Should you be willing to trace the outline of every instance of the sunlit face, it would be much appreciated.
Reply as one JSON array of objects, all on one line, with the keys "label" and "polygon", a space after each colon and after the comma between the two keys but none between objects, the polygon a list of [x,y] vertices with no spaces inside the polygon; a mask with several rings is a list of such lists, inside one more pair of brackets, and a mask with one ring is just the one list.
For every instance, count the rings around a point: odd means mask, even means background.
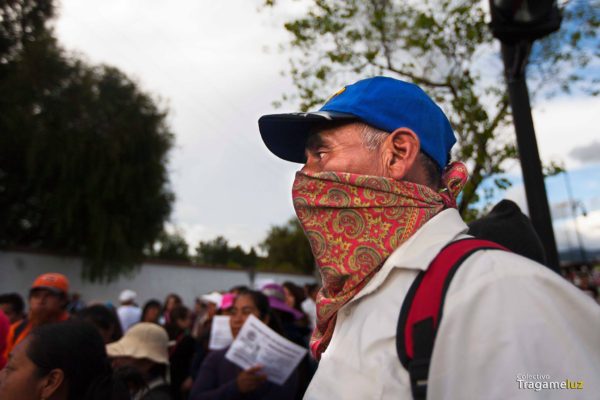
[{"label": "sunlit face", "polygon": [[5,400],[37,400],[41,398],[42,384],[43,377],[39,377],[38,370],[34,363],[27,357],[26,350],[30,339],[25,339],[16,346],[11,353],[7,365],[0,372],[0,399]]},{"label": "sunlit face", "polygon": [[260,318],[260,314],[258,309],[255,304],[251,296],[247,295],[241,295],[236,297],[233,306],[229,309],[230,320],[230,324],[232,336],[235,338],[239,332],[246,320],[250,315],[254,315],[258,318]]},{"label": "sunlit face", "polygon": [[313,173],[330,171],[351,173],[364,175],[385,176],[382,160],[377,150],[369,150],[363,143],[362,134],[363,126],[359,124],[349,124],[323,130],[310,136],[307,142],[306,149],[307,161],[301,171]]}]

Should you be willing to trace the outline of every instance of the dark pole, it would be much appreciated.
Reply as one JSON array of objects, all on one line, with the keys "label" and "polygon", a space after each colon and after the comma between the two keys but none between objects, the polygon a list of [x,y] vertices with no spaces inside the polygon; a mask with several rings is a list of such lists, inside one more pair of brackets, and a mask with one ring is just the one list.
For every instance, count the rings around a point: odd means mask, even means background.
[{"label": "dark pole", "polygon": [[546,191],[533,123],[529,98],[525,77],[525,72],[531,45],[530,41],[523,41],[513,44],[502,43],[502,53],[516,135],[529,212],[532,223],[543,244],[545,249],[548,266],[555,271],[559,272],[559,262]]}]

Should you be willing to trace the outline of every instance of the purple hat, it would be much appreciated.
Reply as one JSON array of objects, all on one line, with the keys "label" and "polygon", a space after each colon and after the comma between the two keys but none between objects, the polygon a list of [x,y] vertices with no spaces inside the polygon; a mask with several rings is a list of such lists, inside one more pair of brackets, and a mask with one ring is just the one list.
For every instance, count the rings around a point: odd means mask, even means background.
[{"label": "purple hat", "polygon": [[269,300],[270,307],[277,310],[288,313],[293,315],[294,319],[299,319],[303,317],[303,313],[289,306],[285,302],[285,294],[284,290],[282,286],[275,283],[271,283],[263,286],[261,292],[267,296]]}]

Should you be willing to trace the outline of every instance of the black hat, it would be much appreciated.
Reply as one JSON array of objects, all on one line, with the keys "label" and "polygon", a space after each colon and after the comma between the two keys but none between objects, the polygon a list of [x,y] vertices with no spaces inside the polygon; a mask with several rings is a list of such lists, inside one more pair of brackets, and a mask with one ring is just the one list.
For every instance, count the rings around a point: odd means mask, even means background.
[{"label": "black hat", "polygon": [[529,218],[523,214],[517,204],[512,201],[506,199],[501,201],[493,207],[489,214],[468,224],[469,228],[468,233],[478,238],[492,241],[502,245],[516,253],[545,265],[546,261],[545,251],[541,241],[533,227]]}]

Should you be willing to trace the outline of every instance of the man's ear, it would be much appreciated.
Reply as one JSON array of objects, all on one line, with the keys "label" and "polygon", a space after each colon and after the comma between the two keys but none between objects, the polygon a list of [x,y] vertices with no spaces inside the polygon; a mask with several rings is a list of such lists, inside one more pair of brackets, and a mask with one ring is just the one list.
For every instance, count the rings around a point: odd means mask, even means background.
[{"label": "man's ear", "polygon": [[383,145],[383,155],[385,162],[385,167],[388,176],[396,180],[412,180],[411,175],[415,168],[417,159],[420,149],[420,143],[417,135],[410,128],[399,128],[389,134]]},{"label": "man's ear", "polygon": [[53,369],[42,379],[41,390],[41,399],[48,399],[61,390],[61,386],[64,382],[64,372],[59,369]]}]

